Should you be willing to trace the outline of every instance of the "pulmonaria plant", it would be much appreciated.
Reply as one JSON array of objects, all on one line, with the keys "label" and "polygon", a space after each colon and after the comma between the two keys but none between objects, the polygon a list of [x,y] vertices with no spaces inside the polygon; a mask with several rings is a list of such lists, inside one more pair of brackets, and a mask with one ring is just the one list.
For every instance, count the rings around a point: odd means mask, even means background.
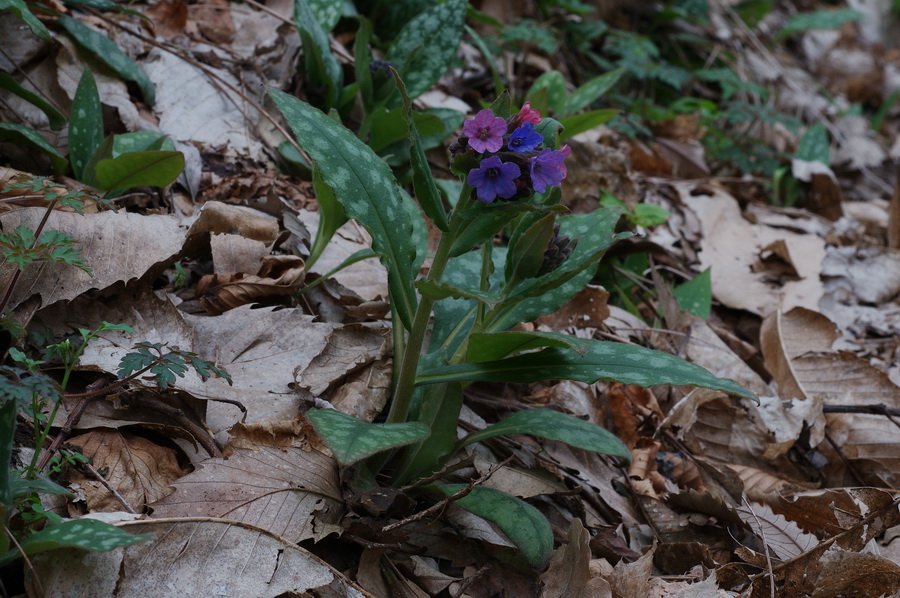
[{"label": "pulmonaria plant", "polygon": [[[570,148],[557,146],[560,123],[539,114],[527,104],[514,114],[506,95],[464,122],[460,136],[449,146],[452,171],[460,177],[460,195],[449,210],[438,190],[415,126],[411,102],[399,76],[392,77],[403,99],[403,115],[407,122],[414,194],[422,211],[398,185],[386,163],[351,132],[311,106],[277,90],[269,90],[314,165],[322,215],[318,235],[326,240],[334,232],[321,223],[355,217],[371,234],[373,254],[380,256],[388,272],[395,368],[389,409],[381,424],[362,421],[332,409],[311,409],[306,415],[342,466],[352,469],[353,492],[359,495],[375,490],[380,479],[422,494],[454,495],[461,489],[468,491],[456,504],[496,523],[521,550],[526,562],[541,568],[554,547],[550,526],[540,512],[517,498],[483,487],[465,488],[449,466],[474,443],[505,434],[531,434],[628,461],[629,451],[611,432],[560,410],[525,409],[481,430],[458,437],[457,428],[466,386],[476,381],[534,382],[539,380],[570,379],[590,383],[605,379],[644,386],[663,384],[703,386],[754,399],[753,393],[672,355],[637,346],[552,333],[511,330],[514,326],[560,309],[593,278],[604,252],[620,237],[614,231],[621,211],[612,207],[574,216],[558,203]],[[426,275],[417,278],[428,243],[425,222],[414,222],[423,211],[440,231],[440,240]]]}]

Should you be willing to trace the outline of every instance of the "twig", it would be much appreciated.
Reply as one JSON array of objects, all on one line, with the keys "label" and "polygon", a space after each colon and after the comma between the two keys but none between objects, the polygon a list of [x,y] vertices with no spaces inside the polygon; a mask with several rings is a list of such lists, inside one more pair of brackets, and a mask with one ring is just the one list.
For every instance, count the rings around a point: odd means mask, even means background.
[{"label": "twig", "polygon": [[883,402],[878,404],[860,405],[823,405],[823,413],[830,413],[870,414],[883,415],[889,419],[900,428],[900,423],[893,418],[900,417],[900,409],[887,407]]},{"label": "twig", "polygon": [[69,436],[83,415],[89,403],[95,398],[101,395],[106,381],[105,379],[100,378],[87,386],[88,390],[92,390],[92,387],[99,387],[101,392],[87,392],[80,400],[76,406],[70,413],[62,427],[47,449],[43,453],[37,465],[37,470],[41,471],[46,467],[50,460],[62,444]]},{"label": "twig", "polygon": [[81,466],[85,469],[111,493],[127,512],[137,515],[138,514],[130,505],[127,501],[96,469],[89,463],[82,463]]},{"label": "twig", "polygon": [[430,507],[401,520],[385,526],[380,530],[380,534],[384,534],[429,516],[430,515],[444,510],[448,504],[464,497],[470,493],[475,487],[482,484],[488,479],[497,471],[511,460],[512,456],[493,466],[484,474],[478,478],[470,482],[462,489],[452,495],[441,500]]},{"label": "twig", "polygon": [[825,437],[833,449],[844,463],[850,473],[856,481],[859,486],[870,486],[866,481],[861,478],[851,463],[849,458],[844,454],[840,447],[831,436],[828,432],[825,432]]},{"label": "twig", "polygon": [[492,565],[489,563],[483,566],[472,575],[461,581],[458,590],[454,593],[453,598],[460,598],[469,586],[491,569]]}]

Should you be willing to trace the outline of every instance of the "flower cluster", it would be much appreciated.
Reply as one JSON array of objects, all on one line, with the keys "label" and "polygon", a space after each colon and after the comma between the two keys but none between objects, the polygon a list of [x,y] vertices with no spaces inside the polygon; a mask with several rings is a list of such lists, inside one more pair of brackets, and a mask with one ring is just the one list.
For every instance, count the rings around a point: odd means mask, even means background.
[{"label": "flower cluster", "polygon": [[534,192],[544,193],[548,187],[559,185],[566,175],[565,159],[572,152],[567,144],[557,151],[542,147],[543,136],[534,129],[541,121],[540,114],[526,102],[520,111],[508,119],[496,116],[490,109],[484,109],[463,123],[463,133],[450,148],[455,157],[469,150],[479,155],[478,167],[470,169],[465,182],[475,189],[477,198],[485,204],[498,199],[527,198]]}]

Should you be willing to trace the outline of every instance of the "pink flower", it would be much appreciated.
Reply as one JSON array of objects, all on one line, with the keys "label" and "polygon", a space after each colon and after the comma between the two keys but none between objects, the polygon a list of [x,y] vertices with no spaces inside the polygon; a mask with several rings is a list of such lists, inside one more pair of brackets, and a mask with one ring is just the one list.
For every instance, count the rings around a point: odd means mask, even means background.
[{"label": "pink flower", "polygon": [[507,129],[507,123],[503,118],[495,116],[491,109],[483,109],[477,113],[474,118],[466,120],[463,126],[463,133],[468,139],[468,145],[478,153],[487,152],[496,152],[500,150],[503,144],[503,137]]},{"label": "pink flower", "polygon": [[530,102],[525,102],[520,111],[516,116],[514,120],[518,123],[531,123],[535,125],[540,124],[541,118],[539,111],[531,109]]}]

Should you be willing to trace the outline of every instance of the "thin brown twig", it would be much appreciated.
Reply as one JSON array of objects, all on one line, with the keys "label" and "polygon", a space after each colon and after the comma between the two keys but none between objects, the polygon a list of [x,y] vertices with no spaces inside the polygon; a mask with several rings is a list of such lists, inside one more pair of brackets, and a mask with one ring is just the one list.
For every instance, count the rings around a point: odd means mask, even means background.
[{"label": "thin brown twig", "polygon": [[99,482],[103,485],[105,489],[111,493],[114,498],[118,501],[127,512],[137,515],[138,514],[128,502],[105,478],[100,472],[89,463],[82,463],[80,466],[86,470]]}]

